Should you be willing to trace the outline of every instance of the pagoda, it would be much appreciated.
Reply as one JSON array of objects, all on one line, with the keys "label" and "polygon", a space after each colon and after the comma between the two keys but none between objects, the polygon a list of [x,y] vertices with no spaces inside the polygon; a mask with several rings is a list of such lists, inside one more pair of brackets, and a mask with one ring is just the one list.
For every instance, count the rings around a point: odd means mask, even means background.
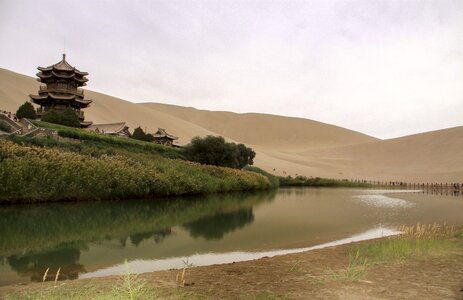
[{"label": "pagoda", "polygon": [[93,123],[89,121],[84,121],[84,114],[83,109],[89,106],[92,100],[84,99],[84,91],[78,88],[86,85],[88,73],[80,71],[69,64],[66,60],[66,56],[64,53],[61,61],[49,67],[38,67],[39,72],[36,74],[39,82],[46,84],[39,87],[38,95],[29,95],[32,102],[41,106],[37,110],[37,116],[40,118],[47,112],[51,110],[62,112],[68,108],[72,108],[78,116],[81,127],[88,127]]}]

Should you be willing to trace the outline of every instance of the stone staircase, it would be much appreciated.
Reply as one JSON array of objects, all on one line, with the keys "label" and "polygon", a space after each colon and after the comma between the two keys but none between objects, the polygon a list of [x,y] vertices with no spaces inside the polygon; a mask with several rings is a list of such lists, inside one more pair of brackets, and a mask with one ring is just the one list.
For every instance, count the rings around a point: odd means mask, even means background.
[{"label": "stone staircase", "polygon": [[57,132],[54,130],[39,127],[34,124],[29,120],[25,118],[22,119],[18,122],[12,119],[7,115],[0,111],[0,120],[2,120],[4,124],[11,128],[9,132],[0,131],[0,135],[6,135],[15,134],[23,137],[25,136],[29,137],[44,136],[48,136],[53,138],[57,138]]}]

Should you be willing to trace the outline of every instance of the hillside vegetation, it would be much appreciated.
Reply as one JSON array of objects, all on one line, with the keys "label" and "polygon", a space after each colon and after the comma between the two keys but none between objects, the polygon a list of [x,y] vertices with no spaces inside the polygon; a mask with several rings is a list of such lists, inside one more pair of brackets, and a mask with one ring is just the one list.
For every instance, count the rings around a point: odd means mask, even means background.
[{"label": "hillside vegetation", "polygon": [[[214,166],[208,166],[182,160],[165,158],[155,144],[139,145],[123,138],[100,136],[104,141],[98,141],[96,137],[77,143],[67,141],[61,142],[46,138],[29,138],[11,137],[11,140],[0,140],[0,203],[37,202],[44,202],[70,200],[74,201],[93,200],[148,198],[167,196],[235,191],[268,189],[272,186],[267,178],[256,173]],[[170,155],[173,149],[169,149],[163,154]],[[83,137],[88,133],[82,133]]]}]

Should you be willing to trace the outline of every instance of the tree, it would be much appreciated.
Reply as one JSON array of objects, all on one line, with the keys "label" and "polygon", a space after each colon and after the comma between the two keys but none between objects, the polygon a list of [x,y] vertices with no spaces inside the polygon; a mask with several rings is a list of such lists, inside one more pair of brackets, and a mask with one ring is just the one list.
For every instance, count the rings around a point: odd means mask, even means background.
[{"label": "tree", "polygon": [[76,113],[73,109],[68,107],[64,111],[61,115],[61,119],[62,123],[60,124],[72,127],[80,127],[80,121]]},{"label": "tree", "polygon": [[238,153],[238,160],[239,168],[243,168],[247,165],[252,165],[256,154],[252,149],[252,148],[247,147],[243,144],[239,144],[237,145]]},{"label": "tree", "polygon": [[146,135],[142,128],[140,126],[136,128],[135,128],[133,133],[131,137],[134,139],[140,140],[144,141],[146,137]]},{"label": "tree", "polygon": [[24,104],[19,107],[16,113],[17,118],[22,119],[22,118],[35,119],[37,118],[37,116],[34,108],[30,102],[25,102]]},{"label": "tree", "polygon": [[154,136],[151,134],[150,133],[146,134],[140,126],[136,128],[135,129],[131,137],[131,138],[135,139],[149,142],[153,142],[154,140]]},{"label": "tree", "polygon": [[240,169],[247,165],[253,164],[253,159],[255,156],[255,152],[251,149],[242,144],[237,145],[234,143],[227,143],[223,137],[218,136],[218,137],[209,135],[203,138],[197,137],[193,138],[189,144],[183,148],[185,156],[188,160],[210,165],[222,166]]},{"label": "tree", "polygon": [[75,111],[71,108],[67,108],[61,113],[54,110],[50,110],[43,115],[42,120],[42,121],[52,123],[59,124],[72,127],[80,127],[80,122],[78,117]]}]

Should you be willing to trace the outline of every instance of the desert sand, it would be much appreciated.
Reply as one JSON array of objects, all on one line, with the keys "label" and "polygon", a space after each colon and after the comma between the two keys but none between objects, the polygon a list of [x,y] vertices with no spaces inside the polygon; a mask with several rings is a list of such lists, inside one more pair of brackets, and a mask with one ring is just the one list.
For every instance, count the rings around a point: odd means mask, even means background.
[{"label": "desert sand", "polygon": [[[420,182],[463,182],[463,126],[391,139],[383,140],[337,126],[306,119],[255,113],[240,114],[231,112],[220,112],[156,103],[135,103],[89,90],[85,90],[86,98],[94,100],[91,106],[85,110],[86,119],[98,123],[105,123],[125,121],[129,125],[131,130],[139,126],[150,132],[155,132],[158,127],[165,128],[170,133],[179,137],[179,144],[187,144],[193,136],[218,135],[224,136],[227,140],[246,144],[257,151],[255,165],[278,175],[298,175],[370,180]],[[35,94],[40,84],[34,78],[0,68],[0,109],[14,112],[23,103],[29,99],[28,94]]]}]

